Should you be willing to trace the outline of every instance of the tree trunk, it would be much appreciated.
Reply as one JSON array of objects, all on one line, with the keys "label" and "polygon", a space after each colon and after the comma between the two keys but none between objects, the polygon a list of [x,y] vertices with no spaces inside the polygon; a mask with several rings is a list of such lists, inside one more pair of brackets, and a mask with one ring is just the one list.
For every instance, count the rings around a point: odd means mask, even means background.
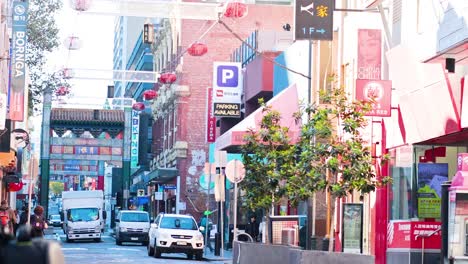
[{"label": "tree trunk", "polygon": [[266,210],[265,221],[265,244],[270,244],[270,237],[269,235],[271,230],[270,229],[270,223],[269,225],[270,219],[270,214],[269,210]]},{"label": "tree trunk", "polygon": [[328,232],[329,240],[329,246],[328,250],[329,252],[333,252],[334,246],[334,239],[335,239],[334,235],[334,231],[336,215],[336,208],[335,203],[336,199],[334,197],[330,196],[331,214],[330,224],[330,228]]}]

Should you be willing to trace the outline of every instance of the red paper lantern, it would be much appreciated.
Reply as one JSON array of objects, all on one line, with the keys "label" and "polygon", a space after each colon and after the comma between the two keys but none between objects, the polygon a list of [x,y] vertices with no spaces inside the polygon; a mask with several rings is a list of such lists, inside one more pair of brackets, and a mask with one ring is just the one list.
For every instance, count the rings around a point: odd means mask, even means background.
[{"label": "red paper lantern", "polygon": [[147,91],[143,92],[143,96],[144,100],[153,100],[157,95],[156,91],[152,90],[145,90]]},{"label": "red paper lantern", "polygon": [[9,191],[12,192],[16,192],[22,189],[24,184],[21,181],[17,183],[9,183]]},{"label": "red paper lantern", "polygon": [[170,84],[174,83],[177,79],[177,77],[175,73],[162,73],[159,78],[159,82],[163,83],[164,84]]},{"label": "red paper lantern", "polygon": [[226,10],[224,14],[225,17],[236,18],[241,18],[247,15],[247,5],[243,3],[239,2],[230,2],[232,3],[228,3]]},{"label": "red paper lantern", "polygon": [[200,43],[196,42],[198,43],[194,43],[187,49],[188,53],[192,56],[202,56],[207,53],[208,49],[206,45],[202,43]]},{"label": "red paper lantern", "polygon": [[58,88],[56,92],[56,95],[59,96],[64,96],[68,94],[69,94],[70,91],[69,91],[68,87],[63,86],[59,88]]},{"label": "red paper lantern", "polygon": [[72,8],[78,11],[86,11],[90,8],[91,4],[91,0],[71,0]]},{"label": "red paper lantern", "polygon": [[142,111],[146,108],[145,107],[144,103],[140,102],[136,102],[138,103],[133,104],[132,108],[134,108],[132,109],[138,111]]}]

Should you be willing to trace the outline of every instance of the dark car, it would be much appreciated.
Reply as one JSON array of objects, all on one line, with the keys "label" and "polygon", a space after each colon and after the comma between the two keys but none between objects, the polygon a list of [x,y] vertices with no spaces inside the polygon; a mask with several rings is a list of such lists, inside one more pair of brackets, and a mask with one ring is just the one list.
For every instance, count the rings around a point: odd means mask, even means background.
[{"label": "dark car", "polygon": [[61,218],[59,214],[54,214],[49,216],[48,224],[51,226],[58,227],[62,226],[62,223]]}]

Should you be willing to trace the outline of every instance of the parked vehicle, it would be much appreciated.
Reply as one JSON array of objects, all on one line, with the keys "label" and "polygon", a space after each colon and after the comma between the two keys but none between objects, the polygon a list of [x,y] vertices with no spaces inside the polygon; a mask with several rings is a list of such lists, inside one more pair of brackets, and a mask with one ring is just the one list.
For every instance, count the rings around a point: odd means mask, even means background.
[{"label": "parked vehicle", "polygon": [[194,255],[197,260],[201,260],[203,256],[203,251],[204,245],[203,236],[199,230],[196,222],[193,216],[177,214],[159,214],[155,220],[151,225],[149,233],[149,243],[147,249],[149,256],[153,256],[157,258],[161,257],[161,253],[183,253],[187,254],[187,258],[192,259]]},{"label": "parked vehicle", "polygon": [[49,226],[59,227],[62,226],[62,223],[60,215],[56,214],[51,214],[53,215],[49,215],[49,217],[48,222]]},{"label": "parked vehicle", "polygon": [[140,242],[144,244],[144,245],[148,245],[148,234],[150,226],[149,213],[142,211],[128,210],[124,210],[119,212],[115,220],[116,224],[115,230],[116,240],[116,244],[120,245],[124,242]]},{"label": "parked vehicle", "polygon": [[66,241],[70,242],[74,240],[93,239],[98,242],[101,241],[101,238],[104,228],[106,213],[103,209],[104,206],[103,193],[100,189],[99,191],[66,191],[62,193],[63,222],[63,226],[66,237]]}]

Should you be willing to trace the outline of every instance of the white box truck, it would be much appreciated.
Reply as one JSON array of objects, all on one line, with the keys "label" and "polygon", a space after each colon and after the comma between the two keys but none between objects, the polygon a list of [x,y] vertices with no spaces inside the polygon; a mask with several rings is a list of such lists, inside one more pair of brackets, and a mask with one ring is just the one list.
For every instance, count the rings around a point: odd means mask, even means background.
[{"label": "white box truck", "polygon": [[95,191],[64,191],[62,194],[63,226],[67,242],[71,242],[74,240],[79,240],[92,239],[98,242],[101,241],[101,237],[104,229],[106,214],[104,207],[103,191],[99,190]]}]

